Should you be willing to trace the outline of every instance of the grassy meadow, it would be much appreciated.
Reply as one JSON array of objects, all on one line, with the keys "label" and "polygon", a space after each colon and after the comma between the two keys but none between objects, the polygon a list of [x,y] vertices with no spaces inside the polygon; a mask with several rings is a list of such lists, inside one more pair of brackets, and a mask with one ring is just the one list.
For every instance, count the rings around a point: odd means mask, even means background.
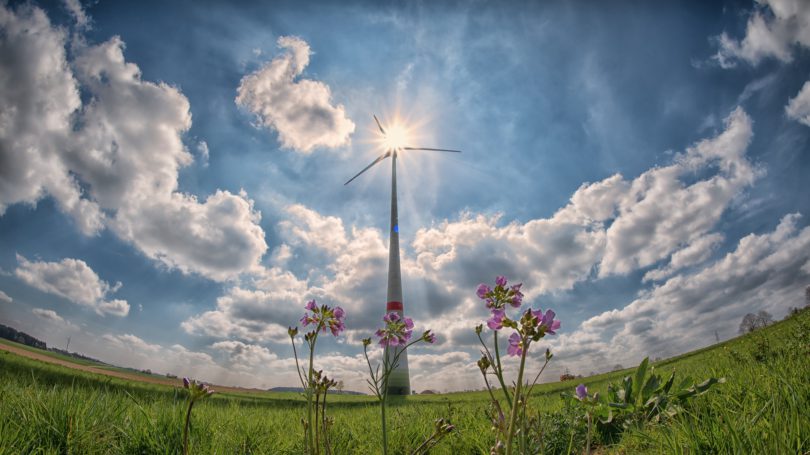
[{"label": "grassy meadow", "polygon": [[[691,401],[680,414],[662,423],[631,427],[617,435],[595,434],[596,453],[717,453],[810,454],[810,310],[804,312],[751,334],[654,364],[657,373],[668,375],[674,369],[679,377],[690,376],[698,382],[708,377],[726,377],[726,381]],[[0,350],[0,454],[181,454],[186,395],[181,388],[121,380],[31,360]],[[296,393],[218,393],[194,406],[191,435],[193,454],[297,454],[303,451],[301,420],[305,412],[305,401]],[[445,454],[488,454],[494,438],[485,414],[489,406],[486,392],[402,397],[392,401],[389,408],[390,446],[394,453],[408,453],[432,432],[434,419],[448,416],[457,429],[430,453]],[[544,444],[531,453],[583,453],[586,429],[583,414],[560,398],[561,391],[571,391],[577,382],[539,384],[532,397],[532,408],[540,413],[536,423]],[[328,434],[335,454],[380,453],[379,408],[371,396],[330,395],[327,412],[336,422]],[[582,379],[591,391],[605,392],[608,383],[618,381],[633,370],[623,370]]]}]

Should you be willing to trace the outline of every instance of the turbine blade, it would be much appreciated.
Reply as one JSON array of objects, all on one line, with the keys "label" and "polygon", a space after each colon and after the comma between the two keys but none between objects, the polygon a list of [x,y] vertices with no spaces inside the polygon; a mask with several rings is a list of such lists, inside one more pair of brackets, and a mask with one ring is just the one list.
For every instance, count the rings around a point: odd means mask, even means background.
[{"label": "turbine blade", "polygon": [[385,135],[387,134],[381,125],[380,121],[377,119],[376,115],[373,115],[375,121],[379,129],[383,135]]},{"label": "turbine blade", "polygon": [[435,148],[413,147],[402,147],[402,149],[407,150],[411,150],[430,151],[451,152],[458,153],[462,153],[461,151],[457,150],[441,149]]},{"label": "turbine blade", "polygon": [[354,176],[345,183],[344,182],[344,186],[347,185],[363,173],[376,164],[391,155],[391,151],[384,153],[375,159],[372,163],[367,166]]}]

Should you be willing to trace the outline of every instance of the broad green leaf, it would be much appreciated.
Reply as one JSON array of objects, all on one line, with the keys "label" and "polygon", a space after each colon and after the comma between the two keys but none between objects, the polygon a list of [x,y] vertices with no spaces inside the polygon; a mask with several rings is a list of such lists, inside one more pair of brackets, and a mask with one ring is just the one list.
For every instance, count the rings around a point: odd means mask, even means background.
[{"label": "broad green leaf", "polygon": [[675,372],[673,371],[670,377],[664,385],[662,389],[662,390],[664,394],[668,394],[673,384],[675,377]]},{"label": "broad green leaf", "polygon": [[649,362],[649,358],[645,357],[644,359],[638,367],[635,374],[634,382],[637,389],[636,393],[637,399],[633,401],[638,401],[638,404],[641,405],[641,393],[640,393],[644,383],[644,380]]},{"label": "broad green leaf", "polygon": [[657,375],[651,375],[648,379],[643,388],[641,392],[641,401],[644,402],[648,400],[652,395],[655,390],[657,390],[660,384],[660,377]]}]

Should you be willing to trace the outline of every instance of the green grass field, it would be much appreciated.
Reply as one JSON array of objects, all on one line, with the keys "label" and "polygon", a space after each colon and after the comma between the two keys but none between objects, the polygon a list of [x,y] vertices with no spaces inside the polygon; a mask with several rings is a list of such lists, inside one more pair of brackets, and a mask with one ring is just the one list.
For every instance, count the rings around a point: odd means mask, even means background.
[{"label": "green grass field", "polygon": [[[669,422],[629,429],[610,445],[597,435],[598,453],[685,453],[804,454],[810,451],[810,310],[803,313],[752,334],[654,364],[659,374],[672,371],[701,380],[709,376],[724,377],[728,380],[695,399],[685,411]],[[4,352],[0,354],[0,454],[181,454],[185,396],[182,389],[126,381],[51,365]],[[299,393],[219,393],[195,406],[191,438],[194,454],[302,453],[301,419],[306,408]],[[403,397],[393,401],[389,411],[390,445],[394,453],[407,453],[431,433],[434,419],[448,416],[458,429],[430,453],[465,454],[488,454],[494,438],[485,415],[488,404],[485,392]],[[371,396],[331,396],[327,412],[336,420],[330,436],[335,453],[380,453],[379,410]],[[574,410],[565,406],[559,392],[572,390],[576,382],[544,384],[535,388],[532,406],[541,413],[539,423],[547,453],[584,452],[584,419]],[[609,382],[620,380],[629,370],[584,378],[590,390],[605,390]]]}]

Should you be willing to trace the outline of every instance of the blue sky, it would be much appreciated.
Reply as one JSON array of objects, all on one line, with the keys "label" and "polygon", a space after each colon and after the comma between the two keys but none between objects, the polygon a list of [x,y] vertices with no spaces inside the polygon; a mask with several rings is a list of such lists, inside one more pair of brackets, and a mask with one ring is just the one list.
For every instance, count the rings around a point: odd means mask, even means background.
[{"label": "blue sky", "polygon": [[474,287],[501,274],[525,285],[527,305],[557,310],[563,329],[543,342],[556,353],[549,378],[566,369],[582,374],[640,361],[645,356],[669,356],[733,336],[744,313],[765,309],[780,319],[791,307],[804,305],[804,288],[810,284],[809,174],[810,170],[810,7],[799,1],[670,3],[665,7],[632,3],[530,2],[275,4],[66,2],[4,4],[0,14],[0,320],[60,347],[71,337],[71,348],[114,363],[250,387],[294,384],[286,326],[296,323],[308,298],[346,308],[348,332],[319,346],[323,367],[358,391],[363,388],[360,339],[371,334],[384,313],[390,169],[379,165],[348,186],[342,184],[380,153],[373,112],[388,125],[399,121],[411,127],[416,146],[461,149],[463,154],[404,153],[398,163],[405,309],[418,326],[437,330],[441,342],[410,352],[413,388],[452,390],[480,387],[473,327],[488,317]]}]

